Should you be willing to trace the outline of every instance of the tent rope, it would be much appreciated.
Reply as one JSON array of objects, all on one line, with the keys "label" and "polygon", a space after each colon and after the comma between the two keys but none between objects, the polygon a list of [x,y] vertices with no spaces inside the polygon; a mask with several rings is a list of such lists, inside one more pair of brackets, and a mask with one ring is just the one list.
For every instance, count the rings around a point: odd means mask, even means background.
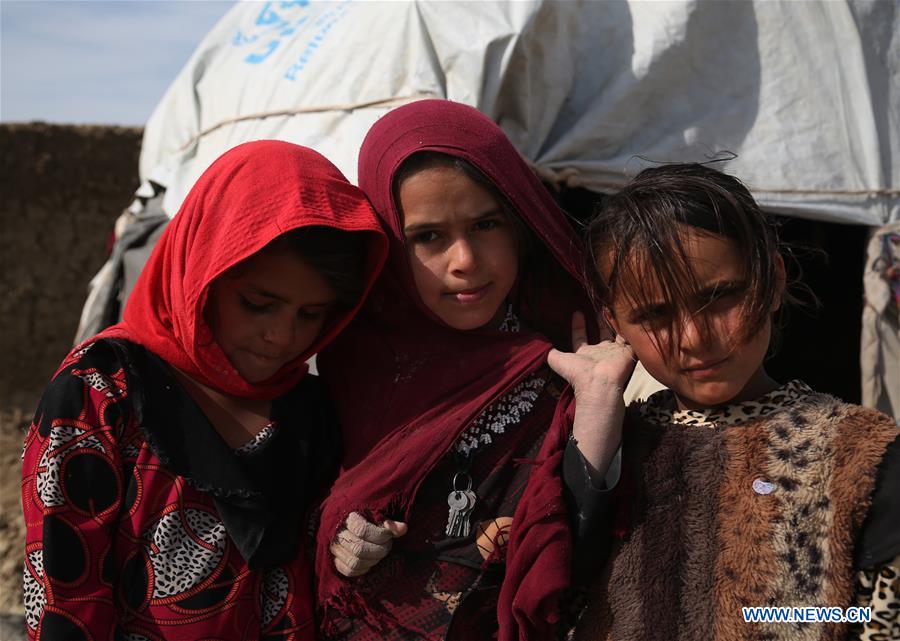
[{"label": "tent rope", "polygon": [[881,196],[896,196],[900,195],[900,189],[881,188],[877,189],[849,190],[808,189],[779,189],[757,188],[751,188],[751,191],[767,193],[782,194],[816,194],[862,196],[868,195]]},{"label": "tent rope", "polygon": [[409,96],[388,98],[356,103],[336,104],[308,107],[303,107],[247,114],[223,120],[203,130],[191,138],[178,149],[184,151],[193,145],[203,137],[220,128],[228,125],[244,121],[263,119],[271,117],[290,116],[299,114],[322,113],[340,111],[353,111],[359,109],[377,107],[393,107],[428,98],[435,98],[434,94],[419,93]]},{"label": "tent rope", "polygon": [[[892,188],[881,188],[854,190],[836,189],[806,189],[768,188],[748,186],[753,193],[770,194],[825,195],[848,196],[880,196],[895,197],[900,196],[900,189]],[[558,190],[561,184],[573,187],[585,187],[587,181],[582,180],[577,170],[568,170],[556,171],[538,167],[532,164],[532,168],[539,177],[552,185]],[[589,180],[591,187],[602,189],[617,190],[622,188],[629,182],[624,179],[620,181],[601,181]]]},{"label": "tent rope", "polygon": [[[419,100],[436,97],[432,94],[420,92],[409,96],[388,98],[355,103],[336,104],[261,112],[243,115],[223,120],[201,131],[186,142],[178,151],[184,151],[208,134],[228,125],[244,121],[302,114],[347,111],[376,107],[395,107]],[[888,188],[856,190],[802,189],[767,188],[752,187],[751,192],[774,194],[861,196],[900,196],[900,189]],[[558,189],[562,183],[574,187],[583,186],[579,171],[573,167],[559,171],[530,164],[541,179]],[[591,181],[592,186],[604,189],[621,189],[628,181]]]}]

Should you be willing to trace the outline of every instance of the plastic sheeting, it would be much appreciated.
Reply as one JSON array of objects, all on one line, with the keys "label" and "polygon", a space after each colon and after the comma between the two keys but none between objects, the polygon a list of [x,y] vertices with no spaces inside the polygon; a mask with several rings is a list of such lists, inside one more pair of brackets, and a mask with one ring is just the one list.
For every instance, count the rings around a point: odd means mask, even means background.
[{"label": "plastic sheeting", "polygon": [[331,158],[353,181],[360,142],[370,124],[393,105],[423,97],[443,97],[472,104],[496,120],[543,177],[598,191],[615,189],[650,161],[704,160],[724,150],[738,155],[720,167],[743,178],[766,207],[789,215],[878,226],[900,218],[900,4],[890,0],[867,2],[617,2],[613,1],[447,2],[318,2],[300,1],[237,4],[209,33],[165,95],[147,125],[141,159],[141,177],[167,187],[164,210],[172,216],[197,176],[223,151],[249,139],[278,138],[312,146]]},{"label": "plastic sheeting", "polygon": [[860,354],[862,377],[862,399],[864,405],[878,409],[900,421],[900,221],[874,231],[869,241],[864,279],[866,305],[863,309]]}]

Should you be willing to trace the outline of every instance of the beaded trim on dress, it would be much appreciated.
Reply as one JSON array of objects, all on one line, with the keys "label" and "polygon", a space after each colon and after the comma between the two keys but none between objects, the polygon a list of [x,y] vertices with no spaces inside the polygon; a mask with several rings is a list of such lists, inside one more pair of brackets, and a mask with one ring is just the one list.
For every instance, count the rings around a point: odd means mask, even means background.
[{"label": "beaded trim on dress", "polygon": [[[493,441],[494,436],[505,433],[507,429],[516,425],[532,410],[535,402],[547,383],[547,379],[539,374],[535,374],[520,382],[482,412],[458,438],[453,450],[462,456],[467,456],[484,446],[490,445]],[[512,306],[508,305],[504,319],[498,329],[503,332],[515,333],[521,331],[521,323]]]},{"label": "beaded trim on dress", "polygon": [[494,436],[505,433],[506,429],[520,423],[522,419],[530,413],[538,397],[548,382],[546,378],[537,374],[520,382],[478,416],[473,422],[459,437],[454,447],[455,451],[466,456],[483,446],[491,444]]}]

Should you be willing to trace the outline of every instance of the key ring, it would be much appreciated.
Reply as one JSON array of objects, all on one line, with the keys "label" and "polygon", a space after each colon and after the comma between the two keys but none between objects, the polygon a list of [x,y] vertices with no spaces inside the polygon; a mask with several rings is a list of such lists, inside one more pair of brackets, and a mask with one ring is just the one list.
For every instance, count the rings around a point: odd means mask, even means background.
[{"label": "key ring", "polygon": [[[472,487],[472,480],[471,476],[464,472],[459,472],[454,475],[452,483],[452,487],[454,491],[471,491]],[[460,476],[465,477],[467,485],[465,490],[460,490],[457,486],[457,481]]]}]

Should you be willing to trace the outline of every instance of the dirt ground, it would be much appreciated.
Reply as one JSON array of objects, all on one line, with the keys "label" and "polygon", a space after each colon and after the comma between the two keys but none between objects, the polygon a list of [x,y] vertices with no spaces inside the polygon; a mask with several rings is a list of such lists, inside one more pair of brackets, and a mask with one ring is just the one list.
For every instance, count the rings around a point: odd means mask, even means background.
[{"label": "dirt ground", "polygon": [[17,641],[24,636],[21,579],[25,534],[20,505],[21,453],[24,435],[44,385],[71,345],[90,280],[105,260],[106,248],[115,219],[131,201],[137,185],[137,165],[142,131],[134,128],[73,126],[32,123],[0,125],[0,355],[0,575],[0,641]]},{"label": "dirt ground", "polygon": [[15,613],[22,613],[22,596],[20,579],[25,529],[20,513],[20,459],[23,438],[30,419],[19,409],[11,412],[6,410],[0,411],[0,576],[2,580],[0,591],[0,612]]}]

